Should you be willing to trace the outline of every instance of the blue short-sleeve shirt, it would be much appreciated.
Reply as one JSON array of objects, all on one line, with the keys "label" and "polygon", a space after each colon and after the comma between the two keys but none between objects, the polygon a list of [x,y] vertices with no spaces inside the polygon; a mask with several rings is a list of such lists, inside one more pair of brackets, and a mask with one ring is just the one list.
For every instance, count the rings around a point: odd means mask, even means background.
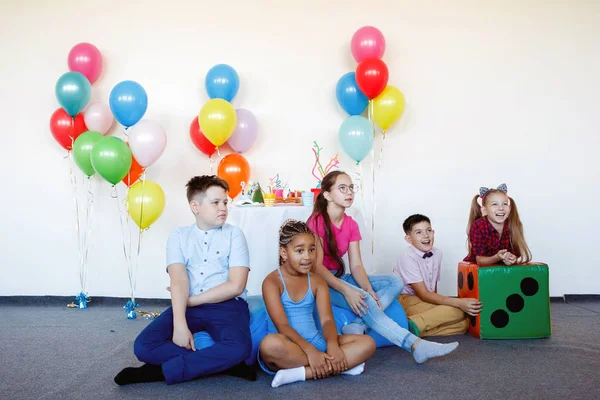
[{"label": "blue short-sleeve shirt", "polygon": [[[185,264],[190,286],[189,296],[200,294],[227,281],[230,267],[244,267],[249,269],[249,256],[247,244],[244,234],[238,227],[228,224],[206,231],[199,229],[196,224],[189,226],[176,228],[171,234],[168,240],[166,262],[167,267],[176,263]],[[240,297],[245,298],[246,289]]]}]

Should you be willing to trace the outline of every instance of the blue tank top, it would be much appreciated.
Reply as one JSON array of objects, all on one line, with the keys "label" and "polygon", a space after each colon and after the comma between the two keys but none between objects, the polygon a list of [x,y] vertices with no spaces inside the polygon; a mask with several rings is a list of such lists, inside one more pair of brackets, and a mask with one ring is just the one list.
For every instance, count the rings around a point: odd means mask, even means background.
[{"label": "blue tank top", "polygon": [[[298,302],[294,302],[289,295],[283,277],[279,268],[277,270],[283,284],[284,290],[280,298],[290,326],[304,339],[311,343],[317,336],[321,336],[321,332],[317,329],[314,317],[315,298],[312,292],[310,274],[308,274],[308,290],[303,298]],[[267,318],[268,328],[268,333],[278,333],[278,332],[270,317]]]}]

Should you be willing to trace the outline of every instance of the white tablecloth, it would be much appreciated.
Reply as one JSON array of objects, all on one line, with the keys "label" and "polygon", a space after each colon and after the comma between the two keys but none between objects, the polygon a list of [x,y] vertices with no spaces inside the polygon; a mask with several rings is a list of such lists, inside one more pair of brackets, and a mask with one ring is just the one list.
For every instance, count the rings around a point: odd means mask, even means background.
[{"label": "white tablecloth", "polygon": [[[308,219],[312,211],[312,207],[294,206],[252,207],[234,207],[230,208],[227,223],[238,226],[244,233],[248,244],[250,256],[250,272],[247,287],[249,295],[260,295],[264,278],[278,266],[279,228],[284,221],[291,218],[304,221]],[[372,272],[371,253],[371,244],[362,213],[356,209],[352,208],[347,210],[347,214],[353,217],[358,223],[363,239],[361,243],[361,251],[364,265],[368,272]],[[345,260],[347,266],[347,256]]]}]

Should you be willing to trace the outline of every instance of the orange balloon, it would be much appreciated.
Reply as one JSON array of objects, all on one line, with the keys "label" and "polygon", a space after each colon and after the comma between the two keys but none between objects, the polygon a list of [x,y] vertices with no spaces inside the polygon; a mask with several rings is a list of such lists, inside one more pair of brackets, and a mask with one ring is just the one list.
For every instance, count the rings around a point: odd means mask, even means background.
[{"label": "orange balloon", "polygon": [[248,161],[240,154],[229,154],[222,159],[219,164],[217,173],[219,177],[225,180],[228,184],[230,189],[229,194],[230,198],[235,198],[242,190],[241,182],[249,183],[251,170]]},{"label": "orange balloon", "polygon": [[123,180],[123,183],[129,187],[130,187],[134,184],[140,179],[143,174],[145,169],[139,164],[132,154],[132,163],[130,169],[128,173]]}]

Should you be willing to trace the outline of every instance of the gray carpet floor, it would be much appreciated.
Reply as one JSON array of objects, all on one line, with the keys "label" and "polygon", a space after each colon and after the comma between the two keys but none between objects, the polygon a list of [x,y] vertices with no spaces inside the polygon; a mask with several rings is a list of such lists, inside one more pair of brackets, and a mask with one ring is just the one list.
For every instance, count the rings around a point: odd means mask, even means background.
[{"label": "gray carpet floor", "polygon": [[[275,389],[270,387],[271,378],[261,371],[257,382],[249,382],[228,376],[216,376],[170,386],[163,383],[141,384],[119,387],[113,383],[113,378],[123,367],[139,365],[132,352],[133,339],[150,321],[143,319],[127,320],[123,309],[117,305],[92,303],[87,310],[68,309],[57,305],[17,305],[5,302],[0,303],[0,399],[236,399],[240,400],[261,399],[410,399],[600,399],[600,301],[552,303],[552,319],[553,335],[550,339],[483,341],[467,336],[440,338],[440,342],[459,341],[460,347],[450,356],[417,366],[408,353],[395,347],[379,349],[374,357],[367,362],[365,373],[357,377],[346,376],[289,385]],[[143,301],[140,309],[157,310],[157,306],[144,307]]]}]

